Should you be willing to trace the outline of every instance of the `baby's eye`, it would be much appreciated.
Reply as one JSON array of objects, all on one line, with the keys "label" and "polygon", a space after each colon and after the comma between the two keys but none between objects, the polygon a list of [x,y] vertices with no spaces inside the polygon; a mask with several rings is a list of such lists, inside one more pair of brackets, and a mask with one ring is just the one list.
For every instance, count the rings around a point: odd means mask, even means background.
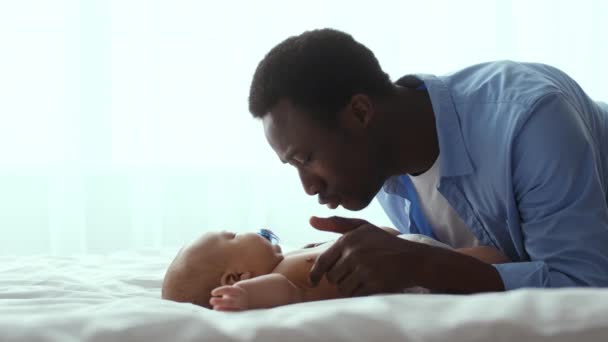
[{"label": "baby's eye", "polygon": [[257,234],[263,237],[273,244],[277,244],[279,242],[279,238],[278,237],[275,233],[268,229],[260,229],[259,233]]}]

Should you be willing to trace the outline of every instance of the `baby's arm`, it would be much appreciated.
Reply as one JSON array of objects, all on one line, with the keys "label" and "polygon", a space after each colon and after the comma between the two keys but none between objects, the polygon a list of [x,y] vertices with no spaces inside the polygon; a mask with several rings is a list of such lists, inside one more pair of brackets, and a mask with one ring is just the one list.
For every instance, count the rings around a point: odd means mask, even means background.
[{"label": "baby's arm", "polygon": [[303,298],[303,294],[301,289],[297,287],[282,274],[272,273],[240,281],[232,285],[221,286],[215,289],[211,292],[212,297],[209,302],[215,310],[226,311],[235,311],[262,308],[267,308],[301,302]]},{"label": "baby's arm", "polygon": [[[453,249],[456,251],[476,258],[486,263],[494,264],[509,262],[511,261],[497,249],[489,246],[478,246],[474,247]],[[427,236],[418,234],[403,234],[398,237],[415,242],[422,243],[434,246],[448,249],[452,249],[451,247]]]},{"label": "baby's arm", "polygon": [[491,264],[495,264],[511,262],[507,257],[498,250],[494,248],[485,246],[478,246],[476,247],[464,248],[456,249],[456,251],[476,258],[486,263]]}]

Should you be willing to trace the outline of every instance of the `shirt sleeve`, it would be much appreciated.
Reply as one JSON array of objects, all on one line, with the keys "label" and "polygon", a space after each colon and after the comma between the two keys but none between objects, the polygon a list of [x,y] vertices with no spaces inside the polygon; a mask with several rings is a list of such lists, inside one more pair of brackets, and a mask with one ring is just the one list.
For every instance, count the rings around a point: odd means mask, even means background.
[{"label": "shirt sleeve", "polygon": [[410,234],[409,209],[409,203],[403,198],[395,194],[389,194],[383,189],[381,189],[376,196],[376,199],[383,209],[397,230],[404,234]]},{"label": "shirt sleeve", "polygon": [[522,127],[512,146],[512,167],[513,191],[519,212],[525,250],[529,257],[529,261],[493,265],[502,277],[506,290],[524,287],[608,286],[608,208],[598,143],[588,124],[562,94],[551,94],[538,101],[527,121]]}]

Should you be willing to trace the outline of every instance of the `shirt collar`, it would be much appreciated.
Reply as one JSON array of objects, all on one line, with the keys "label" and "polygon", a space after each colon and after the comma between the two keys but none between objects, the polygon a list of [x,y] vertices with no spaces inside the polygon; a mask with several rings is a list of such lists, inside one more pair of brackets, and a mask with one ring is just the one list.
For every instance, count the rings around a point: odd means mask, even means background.
[{"label": "shirt collar", "polygon": [[401,185],[398,176],[390,176],[385,182],[382,188],[386,193],[391,194],[397,194],[401,192],[398,190]]}]

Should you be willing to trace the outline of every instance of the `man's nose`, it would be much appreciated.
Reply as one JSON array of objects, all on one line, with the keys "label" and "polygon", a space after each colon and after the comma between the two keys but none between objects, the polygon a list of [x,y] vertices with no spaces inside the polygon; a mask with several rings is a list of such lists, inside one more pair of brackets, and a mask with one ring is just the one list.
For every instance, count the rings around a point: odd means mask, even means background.
[{"label": "man's nose", "polygon": [[313,175],[301,170],[298,170],[300,179],[302,184],[305,191],[308,195],[313,196],[317,194],[322,191],[321,187],[320,180],[316,177]]}]

